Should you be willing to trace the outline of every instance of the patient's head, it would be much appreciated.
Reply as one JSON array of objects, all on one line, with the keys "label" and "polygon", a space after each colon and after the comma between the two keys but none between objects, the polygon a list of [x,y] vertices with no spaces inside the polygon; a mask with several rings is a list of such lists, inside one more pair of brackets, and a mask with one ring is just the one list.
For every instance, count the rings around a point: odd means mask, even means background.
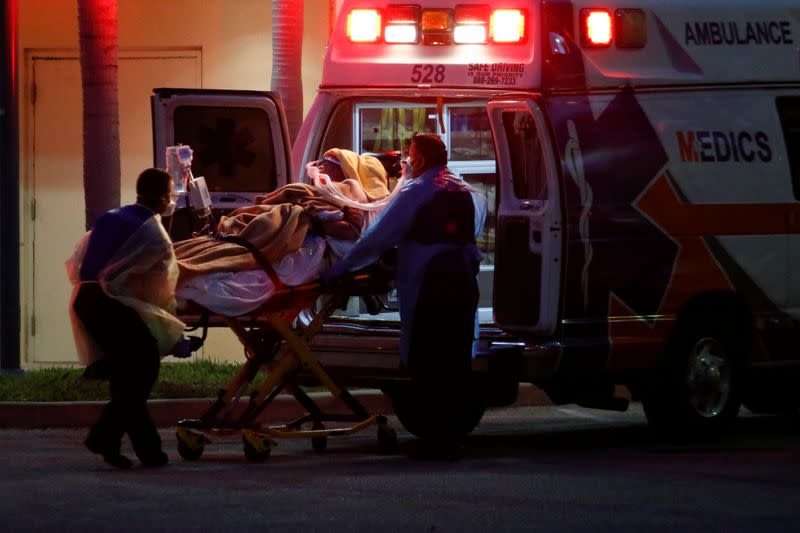
[{"label": "patient's head", "polygon": [[346,176],[343,170],[342,170],[340,162],[335,157],[327,156],[320,160],[316,165],[320,172],[320,173],[325,174],[334,182],[341,182],[345,180]]},{"label": "patient's head", "polygon": [[367,155],[360,155],[350,150],[337,148],[331,148],[325,152],[322,160],[316,164],[323,165],[319,169],[329,175],[334,182],[340,182],[350,180],[358,181],[371,201],[385,197],[388,193],[386,171],[381,163],[377,158]]}]

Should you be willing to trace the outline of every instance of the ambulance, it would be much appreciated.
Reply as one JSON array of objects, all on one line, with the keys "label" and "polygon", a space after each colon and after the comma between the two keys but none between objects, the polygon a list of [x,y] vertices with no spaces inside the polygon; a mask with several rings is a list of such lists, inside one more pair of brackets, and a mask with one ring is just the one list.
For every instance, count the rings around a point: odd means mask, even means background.
[{"label": "ambulance", "polygon": [[[742,404],[755,411],[784,411],[798,406],[800,354],[800,14],[796,0],[504,0],[500,1],[438,0],[404,3],[375,0],[345,0],[327,46],[321,87],[290,152],[280,101],[274,94],[161,89],[154,92],[156,165],[164,147],[179,142],[195,145],[217,211],[248,204],[255,194],[289,182],[307,180],[304,167],[332,147],[397,159],[416,130],[440,133],[449,150],[449,169],[489,197],[490,211],[479,244],[485,256],[480,273],[480,343],[474,365],[480,401],[466,402],[461,431],[470,432],[487,406],[513,403],[519,383],[531,383],[543,389],[554,403],[625,410],[628,396],[642,401],[650,424],[676,431],[718,431],[736,416]],[[397,392],[399,319],[395,294],[381,295],[381,313],[371,314],[355,299],[315,342],[318,357],[353,383]],[[396,404],[402,422],[409,428],[423,414]],[[234,143],[224,154],[220,143]]]}]

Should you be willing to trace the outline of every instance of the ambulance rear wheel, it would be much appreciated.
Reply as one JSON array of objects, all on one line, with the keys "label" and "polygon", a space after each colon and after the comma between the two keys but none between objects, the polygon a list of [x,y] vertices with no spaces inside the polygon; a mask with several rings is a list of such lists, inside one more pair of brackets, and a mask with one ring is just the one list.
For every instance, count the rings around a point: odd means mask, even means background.
[{"label": "ambulance rear wheel", "polygon": [[485,405],[483,401],[474,397],[464,399],[460,402],[437,402],[435,398],[428,398],[411,389],[405,389],[401,391],[396,391],[392,398],[395,413],[401,423],[408,432],[421,439],[435,441],[456,442],[462,440],[477,427],[485,411]]},{"label": "ambulance rear wheel", "polygon": [[665,362],[650,382],[642,398],[644,410],[649,423],[654,429],[673,437],[697,436],[719,433],[737,416],[742,400],[742,364],[750,338],[747,328],[735,311],[735,307],[724,308],[703,306],[681,317],[668,347]]}]

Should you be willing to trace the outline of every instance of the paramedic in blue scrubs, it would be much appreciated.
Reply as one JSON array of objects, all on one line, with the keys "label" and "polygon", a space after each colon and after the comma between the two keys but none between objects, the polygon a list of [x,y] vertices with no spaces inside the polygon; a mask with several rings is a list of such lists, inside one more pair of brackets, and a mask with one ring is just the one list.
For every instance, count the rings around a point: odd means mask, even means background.
[{"label": "paramedic in blue scrubs", "polygon": [[447,401],[445,395],[459,392],[466,384],[470,374],[478,295],[477,275],[482,256],[476,245],[476,237],[482,230],[487,208],[487,199],[462,180],[452,174],[447,167],[447,150],[440,137],[432,133],[417,133],[412,139],[409,149],[409,180],[377,219],[362,235],[350,252],[323,274],[322,282],[330,282],[346,274],[368,266],[393,247],[397,248],[397,287],[402,325],[401,338],[401,360],[418,384],[418,390],[433,401]]},{"label": "paramedic in blue scrubs", "polygon": [[[111,400],[105,407],[99,419],[91,429],[85,443],[89,450],[102,456],[107,463],[119,468],[130,468],[132,461],[120,453],[121,439],[127,432],[135,452],[143,465],[156,467],[168,464],[168,457],[162,450],[161,441],[153,421],[148,412],[146,403],[159,372],[160,358],[156,340],[140,316],[134,309],[109,296],[98,281],[111,259],[125,254],[125,247],[131,247],[132,236],[156,215],[165,213],[172,204],[172,177],[162,169],[147,169],[140,174],[136,183],[137,203],[112,210],[99,217],[89,237],[88,245],[80,267],[80,286],[73,304],[73,309],[91,338],[102,350],[104,357],[88,369],[102,368],[97,377],[109,380]],[[171,254],[171,243],[165,232],[161,238],[157,232],[156,238],[148,241],[139,249],[133,251],[134,261],[139,257],[156,256],[164,251]]]}]

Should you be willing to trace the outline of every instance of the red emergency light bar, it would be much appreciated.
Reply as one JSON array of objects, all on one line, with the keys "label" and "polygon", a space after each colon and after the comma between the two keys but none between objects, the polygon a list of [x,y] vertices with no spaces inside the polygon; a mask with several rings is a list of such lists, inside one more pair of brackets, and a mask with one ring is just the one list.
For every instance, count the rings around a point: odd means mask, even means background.
[{"label": "red emergency light bar", "polygon": [[580,10],[580,33],[583,46],[589,48],[606,48],[616,41],[616,48],[643,48],[646,43],[646,25],[645,12],[640,9],[619,9],[615,11],[613,19],[609,9],[590,8]]},{"label": "red emergency light bar", "polygon": [[481,44],[487,42],[489,35],[488,25],[491,15],[491,8],[487,5],[458,5],[455,9],[455,24],[453,40],[457,43],[465,43]]},{"label": "red emergency light bar", "polygon": [[386,25],[384,29],[384,41],[388,43],[417,43],[419,40],[420,7],[415,5],[389,5],[386,10]]},{"label": "red emergency light bar", "polygon": [[478,4],[469,4],[457,5],[455,9],[433,8],[424,8],[415,4],[389,4],[382,10],[375,8],[360,8],[351,10],[347,15],[347,37],[352,43],[414,44],[419,43],[430,45],[502,43],[507,44],[521,44],[527,41],[527,12],[521,9],[492,9],[490,5]]}]

